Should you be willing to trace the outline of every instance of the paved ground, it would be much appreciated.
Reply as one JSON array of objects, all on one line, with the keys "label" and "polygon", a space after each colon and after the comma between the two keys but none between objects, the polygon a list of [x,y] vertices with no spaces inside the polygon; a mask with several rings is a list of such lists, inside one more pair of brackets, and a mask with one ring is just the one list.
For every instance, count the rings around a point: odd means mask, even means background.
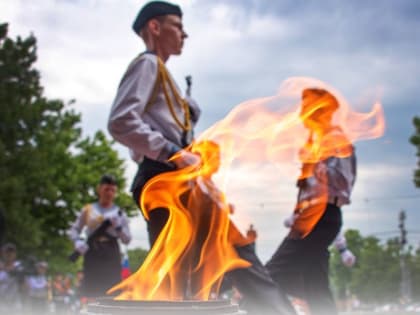
[{"label": "paved ground", "polygon": [[411,315],[420,314],[418,313],[412,312],[396,311],[390,311],[386,312],[341,312],[340,315]]}]

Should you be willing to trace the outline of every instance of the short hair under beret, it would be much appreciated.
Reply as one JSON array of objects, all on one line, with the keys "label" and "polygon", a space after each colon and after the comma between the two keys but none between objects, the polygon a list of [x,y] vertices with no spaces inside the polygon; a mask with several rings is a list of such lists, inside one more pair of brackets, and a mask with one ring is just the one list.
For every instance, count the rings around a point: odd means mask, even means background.
[{"label": "short hair under beret", "polygon": [[177,5],[173,4],[163,1],[153,1],[144,5],[140,10],[132,26],[132,28],[137,35],[141,29],[142,29],[149,20],[156,17],[161,16],[172,14],[177,16],[182,17],[182,13],[181,8]]}]

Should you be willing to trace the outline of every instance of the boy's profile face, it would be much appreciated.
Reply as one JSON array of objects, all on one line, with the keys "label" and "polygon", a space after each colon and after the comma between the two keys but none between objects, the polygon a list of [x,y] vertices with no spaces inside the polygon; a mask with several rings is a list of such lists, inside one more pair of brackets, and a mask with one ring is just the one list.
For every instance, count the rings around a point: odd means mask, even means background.
[{"label": "boy's profile face", "polygon": [[169,55],[179,55],[181,54],[185,39],[187,35],[183,28],[183,25],[181,17],[174,15],[167,15],[158,20],[160,25],[159,40],[161,46],[165,52]]}]

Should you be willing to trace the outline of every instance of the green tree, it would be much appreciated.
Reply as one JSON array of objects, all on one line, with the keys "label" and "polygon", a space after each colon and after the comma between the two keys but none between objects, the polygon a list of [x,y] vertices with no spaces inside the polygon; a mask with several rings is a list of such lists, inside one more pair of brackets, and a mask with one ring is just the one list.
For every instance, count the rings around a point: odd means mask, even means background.
[{"label": "green tree", "polygon": [[412,256],[409,264],[410,268],[410,274],[412,293],[412,299],[416,301],[420,300],[420,248],[418,248],[413,256]]},{"label": "green tree", "polygon": [[414,117],[413,120],[413,124],[415,128],[415,134],[414,134],[410,137],[410,141],[417,149],[416,157],[418,158],[417,167],[414,172],[414,176],[413,180],[416,187],[420,187],[420,117]]},{"label": "green tree", "polygon": [[[80,136],[80,129],[75,127],[81,117],[73,111],[64,111],[65,105],[60,100],[48,100],[43,96],[39,73],[32,66],[36,59],[36,41],[34,35],[22,40],[19,36],[15,42],[7,37],[7,24],[2,24],[0,28],[0,95],[1,140],[0,145],[0,174],[3,179],[0,183],[1,205],[5,210],[6,222],[6,238],[18,244],[20,250],[27,252],[33,248],[47,245],[44,241],[50,242],[45,237],[52,230],[61,230],[63,225],[68,220],[63,220],[56,225],[49,224],[59,211],[51,210],[61,198],[57,189],[56,180],[62,176],[66,176],[72,169],[71,157],[67,150]],[[61,169],[56,167],[56,161],[60,161]],[[60,216],[65,216],[67,212],[61,212]]]},{"label": "green tree", "polygon": [[365,303],[372,304],[378,304],[393,301],[398,301],[400,294],[401,274],[400,276],[399,242],[397,238],[388,240],[386,244],[382,245],[379,239],[371,236],[362,239],[355,230],[350,237],[349,246],[357,258],[357,262],[355,266],[349,270],[337,267],[337,262],[332,263],[332,267],[335,271],[335,282],[339,289],[345,288],[351,294],[356,294],[359,299]]},{"label": "green tree", "polygon": [[400,255],[404,255],[410,270],[412,290],[414,299],[420,298],[420,254],[419,250],[413,255],[413,248],[409,247],[401,251],[400,243],[398,238],[392,238],[383,243],[378,239],[372,236],[362,237],[357,230],[350,230],[346,232],[346,236],[348,247],[357,257],[356,264],[351,268],[346,267],[341,264],[341,259],[338,252],[334,249],[331,252],[330,270],[331,272],[331,280],[336,295],[339,300],[355,295],[364,303],[371,304],[377,304],[393,302],[399,302],[401,295],[401,278]]},{"label": "green tree", "polygon": [[7,37],[8,24],[0,24],[0,177],[0,206],[4,211],[6,226],[5,240],[16,243],[19,252],[49,260],[52,269],[57,268],[63,269],[72,268],[66,258],[73,248],[66,235],[69,224],[83,204],[92,201],[97,183],[102,173],[112,173],[117,177],[122,192],[118,201],[130,211],[134,211],[134,206],[129,196],[123,192],[125,186],[123,162],[112,148],[112,144],[100,130],[91,138],[82,139],[80,125],[81,116],[72,107],[73,101],[66,103],[60,100],[49,100],[43,94],[39,72],[33,67],[37,57],[36,38],[32,35],[23,39],[18,36],[16,40]]},{"label": "green tree", "polygon": [[148,251],[144,249],[140,248],[136,248],[128,250],[128,254],[129,264],[131,271],[134,272],[138,270],[143,263],[146,258]]},{"label": "green tree", "polygon": [[76,144],[77,153],[74,156],[76,166],[73,171],[78,180],[79,191],[72,191],[76,195],[71,199],[75,201],[71,208],[81,208],[86,201],[93,201],[97,199],[96,190],[96,185],[100,177],[105,173],[111,173],[118,179],[119,193],[116,199],[116,203],[127,211],[130,215],[137,214],[138,210],[133,202],[132,197],[125,193],[126,183],[124,176],[124,160],[119,157],[116,151],[112,148],[113,142],[107,139],[105,135],[102,131],[97,131],[92,138],[88,137]]},{"label": "green tree", "polygon": [[[330,274],[331,282],[333,286],[337,298],[341,300],[346,299],[351,293],[351,283],[353,274],[356,269],[358,265],[358,261],[356,259],[356,264],[354,267],[350,268],[346,266],[342,263],[340,254],[337,249],[333,248],[331,251],[330,268]],[[345,236],[347,241],[347,246],[356,257],[360,257],[360,253],[362,249],[363,245],[363,238],[357,230],[349,230],[345,232]]]}]

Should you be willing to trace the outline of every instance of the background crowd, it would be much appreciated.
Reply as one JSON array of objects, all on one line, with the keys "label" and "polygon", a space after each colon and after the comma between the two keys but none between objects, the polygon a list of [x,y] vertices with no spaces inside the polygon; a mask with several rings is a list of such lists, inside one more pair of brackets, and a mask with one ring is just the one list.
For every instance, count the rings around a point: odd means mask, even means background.
[{"label": "background crowd", "polygon": [[48,274],[48,264],[46,261],[38,260],[34,257],[23,261],[17,259],[18,250],[14,244],[10,243],[5,243],[1,249],[0,272],[0,309],[3,314],[37,314],[55,313],[58,314],[67,314],[78,313],[83,302],[83,298],[80,294],[79,290],[83,274],[81,270],[74,275],[60,273]]}]

